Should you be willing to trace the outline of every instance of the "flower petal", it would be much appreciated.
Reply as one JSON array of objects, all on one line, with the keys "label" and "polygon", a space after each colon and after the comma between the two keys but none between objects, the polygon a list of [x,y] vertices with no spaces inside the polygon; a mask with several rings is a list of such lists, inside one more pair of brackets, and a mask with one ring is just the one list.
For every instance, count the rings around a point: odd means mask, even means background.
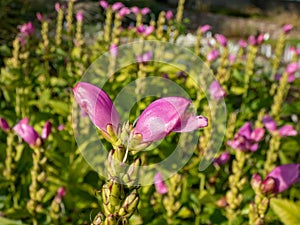
[{"label": "flower petal", "polygon": [[275,121],[268,115],[265,115],[262,120],[262,121],[269,132],[272,132],[277,130],[277,125]]},{"label": "flower petal", "polygon": [[120,122],[120,119],[118,113],[115,108],[109,96],[102,90],[96,86],[89,83],[83,82],[79,82],[73,90],[75,98],[80,107],[86,111],[94,125],[101,130],[106,131],[107,124],[111,124],[116,130]]},{"label": "flower petal", "polygon": [[24,141],[30,145],[36,145],[37,143],[38,138],[39,140],[39,136],[38,134],[33,127],[28,124],[28,118],[26,118],[22,120],[17,124],[13,127],[13,129]]},{"label": "flower petal", "polygon": [[156,190],[159,194],[164,194],[168,192],[168,189],[162,177],[160,172],[158,172],[157,174],[156,172],[154,179],[154,183]]},{"label": "flower petal", "polygon": [[290,125],[286,125],[282,126],[279,130],[279,135],[282,137],[291,136],[295,136],[297,135],[297,131]]}]

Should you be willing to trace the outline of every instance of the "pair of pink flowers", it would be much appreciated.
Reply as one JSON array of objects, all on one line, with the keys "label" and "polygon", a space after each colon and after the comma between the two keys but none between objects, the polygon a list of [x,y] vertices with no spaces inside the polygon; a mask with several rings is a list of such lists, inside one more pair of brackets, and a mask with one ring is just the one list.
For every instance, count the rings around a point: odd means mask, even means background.
[{"label": "pair of pink flowers", "polygon": [[41,140],[43,139],[47,139],[49,135],[51,132],[52,126],[51,122],[47,121],[44,126],[41,133],[41,136],[39,136],[39,135],[35,129],[31,126],[29,124],[29,119],[27,118],[25,118],[21,120],[20,119],[19,123],[14,126],[13,129],[23,140],[31,146],[37,146],[41,144]]},{"label": "pair of pink flowers", "polygon": [[[149,143],[163,139],[172,132],[188,132],[207,126],[207,118],[201,116],[197,116],[188,111],[192,101],[182,97],[164,97],[152,102],[143,112],[138,119],[131,133],[131,137],[138,136],[142,137],[141,143]],[[110,98],[105,92],[96,86],[85,82],[79,82],[73,90],[75,98],[81,109],[85,110],[93,123],[96,127],[106,134],[108,134],[107,128],[110,124],[117,135],[120,127],[120,120],[119,115]]]}]

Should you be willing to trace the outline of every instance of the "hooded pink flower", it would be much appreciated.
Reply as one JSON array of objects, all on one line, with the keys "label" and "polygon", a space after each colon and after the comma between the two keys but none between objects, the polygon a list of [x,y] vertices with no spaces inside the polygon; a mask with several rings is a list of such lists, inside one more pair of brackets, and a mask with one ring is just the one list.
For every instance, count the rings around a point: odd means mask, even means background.
[{"label": "hooded pink flower", "polygon": [[110,49],[110,53],[113,57],[117,57],[118,53],[118,46],[115,44],[111,44]]},{"label": "hooded pink flower", "polygon": [[166,194],[168,191],[168,189],[162,177],[160,172],[158,172],[157,174],[156,172],[154,179],[154,183],[156,190],[159,194]]},{"label": "hooded pink flower", "polygon": [[78,22],[82,22],[83,20],[83,13],[81,12],[77,12],[76,15],[76,19]]},{"label": "hooded pink flower", "polygon": [[222,88],[217,80],[216,80],[212,82],[209,88],[210,95],[216,100],[219,100],[225,97],[226,95],[226,93],[224,89]]},{"label": "hooded pink flower", "polygon": [[201,26],[197,29],[200,29],[201,33],[204,33],[210,30],[211,28],[211,26],[207,24],[202,26]]},{"label": "hooded pink flower", "polygon": [[29,123],[29,119],[28,118],[24,118],[17,124],[13,127],[13,129],[23,140],[29,144],[29,145],[34,146],[38,144],[39,136],[38,134],[33,127],[28,124]]},{"label": "hooded pink flower", "polygon": [[96,86],[89,83],[84,82],[80,82],[75,86],[73,90],[75,98],[80,107],[86,111],[94,125],[99,129],[105,132],[108,124],[112,125],[116,132],[118,125],[119,127],[120,119],[118,113],[115,108],[111,100],[107,94],[102,90]]},{"label": "hooded pink flower", "polygon": [[140,63],[146,63],[152,60],[153,56],[153,55],[152,51],[149,51],[145,52],[145,53],[141,55],[137,55],[136,58],[137,62]]},{"label": "hooded pink flower", "polygon": [[291,187],[294,183],[300,182],[300,164],[286,164],[277,167],[270,172],[267,176],[263,183],[263,188],[264,186],[264,182],[268,181],[266,180],[273,179],[274,183],[268,191],[272,193],[280,193],[286,190]]},{"label": "hooded pink flower", "polygon": [[[288,81],[287,79],[288,83],[294,82],[293,81],[296,79],[295,74],[289,74],[288,77]],[[277,73],[275,75],[275,80],[279,81],[281,79],[282,75]]]},{"label": "hooded pink flower", "polygon": [[102,8],[104,9],[108,9],[109,5],[107,1],[103,0],[101,0],[99,3]]},{"label": "hooded pink flower", "polygon": [[257,44],[256,39],[254,35],[250,35],[248,39],[248,43],[251,45],[256,45]]},{"label": "hooded pink flower", "polygon": [[282,29],[282,30],[285,34],[289,34],[292,29],[293,29],[293,25],[291,24],[285,24]]},{"label": "hooded pink flower", "polygon": [[294,74],[296,71],[300,70],[300,65],[296,62],[291,62],[293,63],[289,63],[286,68],[285,72],[290,75]]},{"label": "hooded pink flower", "polygon": [[227,45],[227,40],[225,36],[221,34],[216,34],[215,37],[219,44],[223,46],[224,47],[228,46]]},{"label": "hooded pink flower", "polygon": [[130,14],[130,10],[126,7],[124,7],[120,9],[119,12],[118,12],[121,17],[123,17],[129,14]]},{"label": "hooded pink flower", "polygon": [[41,22],[45,21],[44,20],[44,19],[41,13],[39,12],[37,12],[36,15],[37,19]]},{"label": "hooded pink flower", "polygon": [[258,45],[262,43],[264,40],[264,34],[260,34],[257,36],[256,43],[257,45],[258,43]]},{"label": "hooded pink flower", "polygon": [[151,34],[155,29],[154,26],[150,26],[140,25],[140,26],[136,28],[137,33],[142,34],[145,36],[147,36]]},{"label": "hooded pink flower", "polygon": [[165,16],[168,21],[172,19],[173,17],[173,12],[170,10],[167,11]]},{"label": "hooded pink flower", "polygon": [[131,11],[136,15],[140,12],[139,8],[137,6],[133,6],[132,8],[131,6]]},{"label": "hooded pink flower", "polygon": [[146,15],[146,14],[150,13],[150,9],[147,7],[143,8],[140,10],[140,11],[142,15]]},{"label": "hooded pink flower", "polygon": [[123,7],[125,6],[120,2],[117,2],[112,5],[112,9],[113,11],[117,11]]},{"label": "hooded pink flower", "polygon": [[286,125],[282,126],[279,130],[277,129],[277,125],[275,121],[268,115],[265,115],[262,121],[263,121],[264,124],[268,131],[272,133],[273,132],[278,131],[281,137],[291,136],[295,136],[297,135],[297,131],[290,125]]},{"label": "hooded pink flower", "polygon": [[247,42],[245,40],[241,39],[240,39],[238,43],[241,48],[246,48],[247,46]]},{"label": "hooded pink flower", "polygon": [[235,135],[233,140],[229,141],[228,142],[227,144],[231,147],[238,150],[245,151],[249,151],[253,152],[257,150],[259,146],[258,147],[258,143],[264,136],[264,129],[262,128],[253,129],[251,123],[248,122],[243,125]]},{"label": "hooded pink flower", "polygon": [[206,59],[206,60],[210,62],[214,61],[218,58],[220,54],[218,50],[217,49],[213,49],[212,51],[207,54]]},{"label": "hooded pink flower", "polygon": [[[172,132],[188,132],[207,126],[207,119],[202,116],[196,116],[186,111],[192,102],[187,99],[182,97],[164,97],[153,102],[146,108],[138,119],[135,127],[133,131],[133,135],[142,135],[142,142],[153,142],[162,139]],[[119,116],[112,102],[107,94],[99,88],[91,84],[83,82],[79,82],[73,90],[75,98],[80,107],[85,110],[96,127],[105,132],[108,124],[110,124],[114,127],[115,131],[120,122]]]},{"label": "hooded pink flower", "polygon": [[55,9],[58,13],[61,9],[61,7],[59,3],[57,3],[59,2],[55,3]]},{"label": "hooded pink flower", "polygon": [[223,152],[219,157],[215,158],[213,163],[215,167],[216,166],[220,166],[225,164],[229,161],[230,157],[230,153],[226,151],[227,152]]},{"label": "hooded pink flower", "polygon": [[6,120],[4,118],[0,117],[0,130],[1,128],[4,132],[8,132],[10,129],[10,127]]},{"label": "hooded pink flower", "polygon": [[43,139],[47,139],[49,135],[50,134],[52,129],[52,125],[50,121],[47,121],[44,126],[42,130],[41,137]]},{"label": "hooded pink flower", "polygon": [[34,27],[32,23],[33,22],[29,22],[24,24],[22,26],[21,24],[20,31],[20,32],[26,36],[31,36],[34,32]]},{"label": "hooded pink flower", "polygon": [[181,97],[166,97],[157,100],[151,103],[143,112],[140,116],[137,122],[134,130],[134,134],[141,134],[142,136],[143,142],[151,142],[156,141],[162,139],[168,135],[172,132],[189,132],[197,129],[202,128],[207,126],[207,118],[200,116],[196,116],[186,111],[191,104],[191,101],[185,98]]}]

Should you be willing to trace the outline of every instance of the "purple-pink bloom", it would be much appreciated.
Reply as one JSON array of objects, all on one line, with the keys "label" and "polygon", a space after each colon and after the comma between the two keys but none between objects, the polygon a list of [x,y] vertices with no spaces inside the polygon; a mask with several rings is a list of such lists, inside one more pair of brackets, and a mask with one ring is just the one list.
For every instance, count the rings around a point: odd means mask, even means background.
[{"label": "purple-pink bloom", "polygon": [[293,25],[291,24],[285,24],[282,29],[285,34],[289,34],[292,29],[293,29]]},{"label": "purple-pink bloom", "polygon": [[227,40],[225,36],[221,34],[216,34],[215,37],[219,44],[220,44],[224,47],[228,46],[227,45]]},{"label": "purple-pink bloom", "polygon": [[235,62],[235,55],[231,53],[230,53],[228,57],[229,62],[232,64]]},{"label": "purple-pink bloom", "polygon": [[227,152],[223,152],[219,157],[215,158],[213,163],[215,167],[216,166],[220,166],[225,164],[229,161],[230,157],[230,153],[226,151]]},{"label": "purple-pink bloom", "polygon": [[269,132],[273,132],[277,130],[277,126],[276,122],[268,115],[265,115],[262,120],[262,121]]},{"label": "purple-pink bloom", "polygon": [[225,97],[226,96],[226,92],[225,91],[221,86],[217,80],[214,80],[210,85],[209,90],[210,94],[215,100],[219,100]]},{"label": "purple-pink bloom", "polygon": [[13,129],[22,139],[30,145],[33,146],[38,145],[39,136],[38,134],[33,127],[28,124],[29,123],[29,119],[27,118],[25,118],[21,120],[20,119],[19,123],[14,126]]},{"label": "purple-pink bloom", "polygon": [[110,49],[110,53],[113,57],[117,57],[118,53],[118,46],[115,44],[111,44]]},{"label": "purple-pink bloom", "polygon": [[78,22],[82,22],[83,20],[83,13],[81,12],[77,12],[76,15],[76,19]]},{"label": "purple-pink bloom", "polygon": [[[289,74],[288,77],[287,82],[288,80],[288,84],[289,83],[293,82],[296,78],[294,72],[293,74]],[[281,79],[282,75],[277,73],[275,75],[275,80],[279,80],[278,81]]]},{"label": "purple-pink bloom", "polygon": [[65,126],[64,124],[60,124],[57,128],[58,131],[60,131],[64,130]]},{"label": "purple-pink bloom", "polygon": [[148,51],[144,53],[145,54],[139,55],[137,56],[136,59],[138,63],[147,63],[147,62],[152,60],[153,54],[151,51]]},{"label": "purple-pink bloom", "polygon": [[59,12],[61,8],[59,3],[57,3],[59,2],[55,3],[55,9],[58,13]]},{"label": "purple-pink bloom", "polygon": [[263,121],[264,124],[268,131],[272,133],[273,132],[278,131],[280,136],[281,137],[291,136],[295,136],[297,135],[297,131],[290,125],[286,125],[282,126],[279,130],[277,129],[277,125],[275,121],[268,115],[265,115],[262,121]]},{"label": "purple-pink bloom", "polygon": [[262,43],[264,40],[264,34],[259,34],[257,37],[256,44],[258,44],[258,45]]},{"label": "purple-pink bloom", "polygon": [[52,125],[50,121],[47,121],[44,126],[41,133],[41,138],[43,139],[47,139],[49,135],[50,134],[52,129]]},{"label": "purple-pink bloom", "polygon": [[141,25],[136,28],[137,33],[142,34],[145,36],[147,36],[151,34],[155,29],[154,26],[149,26]]},{"label": "purple-pink bloom", "polygon": [[20,32],[26,36],[29,36],[33,34],[34,32],[34,27],[32,23],[33,22],[29,22],[27,23],[26,23],[22,25],[21,24],[20,31]]},{"label": "purple-pink bloom", "polygon": [[218,58],[220,54],[218,50],[216,49],[214,49],[208,53],[206,57],[206,60],[210,62],[214,61]]},{"label": "purple-pink bloom", "polygon": [[117,2],[112,5],[112,10],[115,11],[116,11],[122,8],[123,7],[125,6],[120,2]]},{"label": "purple-pink bloom", "polygon": [[165,16],[168,21],[172,19],[173,17],[173,12],[170,10],[167,11]]},{"label": "purple-pink bloom", "polygon": [[99,4],[103,9],[107,9],[109,6],[108,2],[104,0],[101,0],[99,3]]},{"label": "purple-pink bloom", "polygon": [[297,131],[290,125],[286,125],[282,126],[279,130],[279,135],[282,137],[291,136],[295,136],[297,135]]},{"label": "purple-pink bloom", "polygon": [[8,123],[4,118],[0,117],[0,130],[1,128],[4,132],[8,132],[10,129],[10,127]]},{"label": "purple-pink bloom", "polygon": [[185,98],[181,97],[166,97],[157,100],[151,103],[143,112],[140,116],[137,122],[134,130],[134,134],[142,134],[142,142],[151,142],[156,141],[162,139],[168,135],[172,132],[189,132],[207,126],[207,118],[200,116],[196,116],[188,112],[187,110],[191,104],[191,101]]},{"label": "purple-pink bloom", "polygon": [[296,71],[300,69],[300,65],[296,62],[291,62],[293,63],[289,63],[286,68],[285,72],[290,75],[290,74],[294,74]]},{"label": "purple-pink bloom", "polygon": [[240,39],[238,43],[241,48],[246,48],[247,46],[247,42],[245,40],[241,39]]},{"label": "purple-pink bloom", "polygon": [[37,12],[36,15],[37,19],[41,22],[43,22],[44,19],[41,13],[39,12]]},{"label": "purple-pink bloom", "polygon": [[136,15],[140,12],[139,8],[137,6],[133,6],[132,8],[131,6],[131,11]]},{"label": "purple-pink bloom", "polygon": [[231,147],[238,150],[245,151],[251,151],[253,152],[257,150],[259,146],[258,147],[258,143],[264,136],[264,130],[263,128],[259,128],[253,129],[251,123],[247,122],[239,129],[239,130],[235,135],[233,139],[233,140],[228,141],[227,144]]},{"label": "purple-pink bloom", "polygon": [[248,43],[251,45],[256,45],[257,44],[256,39],[254,35],[250,35],[248,39]]},{"label": "purple-pink bloom", "polygon": [[207,24],[202,26],[201,26],[197,29],[200,29],[201,33],[204,33],[210,30],[211,28],[211,26]]},{"label": "purple-pink bloom", "polygon": [[109,96],[102,90],[96,86],[92,84],[84,82],[79,82],[73,89],[74,96],[76,100],[80,107],[86,111],[94,125],[102,131],[107,132],[107,125],[112,125],[115,131],[116,131],[120,123],[119,115],[114,106]]},{"label": "purple-pink bloom", "polygon": [[300,172],[299,167],[300,169],[300,164],[287,164],[276,167],[275,169],[274,169],[268,174],[266,179],[272,178],[275,182],[274,189],[273,187],[272,193],[279,193],[284,191],[291,187],[294,183],[300,182]]},{"label": "purple-pink bloom", "polygon": [[129,14],[130,14],[130,10],[126,7],[124,7],[120,9],[119,12],[118,12],[121,17],[123,17]]},{"label": "purple-pink bloom", "polygon": [[57,192],[57,196],[60,196],[58,197],[63,198],[66,194],[66,190],[64,186],[63,186],[59,188],[58,188]]},{"label": "purple-pink bloom", "polygon": [[150,11],[151,10],[147,7],[143,8],[140,10],[140,11],[142,15],[145,15],[149,13]]},{"label": "purple-pink bloom", "polygon": [[168,189],[162,177],[160,172],[157,172],[154,177],[154,183],[156,190],[159,194],[166,194],[168,191]]}]

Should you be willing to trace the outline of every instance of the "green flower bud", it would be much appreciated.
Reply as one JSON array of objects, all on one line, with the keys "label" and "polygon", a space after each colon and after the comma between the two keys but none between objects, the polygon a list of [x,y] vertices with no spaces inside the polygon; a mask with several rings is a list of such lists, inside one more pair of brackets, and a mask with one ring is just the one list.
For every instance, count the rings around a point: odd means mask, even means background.
[{"label": "green flower bud", "polygon": [[119,211],[118,215],[124,217],[128,218],[133,214],[137,207],[139,201],[139,197],[137,191],[137,189],[134,189],[126,198],[123,203],[122,206]]},{"label": "green flower bud", "polygon": [[36,195],[36,199],[38,202],[42,202],[44,195],[45,197],[46,191],[44,188],[42,188],[39,190],[38,191]]},{"label": "green flower bud", "polygon": [[37,181],[41,183],[45,182],[46,178],[46,174],[44,171],[38,175],[37,180]]}]

